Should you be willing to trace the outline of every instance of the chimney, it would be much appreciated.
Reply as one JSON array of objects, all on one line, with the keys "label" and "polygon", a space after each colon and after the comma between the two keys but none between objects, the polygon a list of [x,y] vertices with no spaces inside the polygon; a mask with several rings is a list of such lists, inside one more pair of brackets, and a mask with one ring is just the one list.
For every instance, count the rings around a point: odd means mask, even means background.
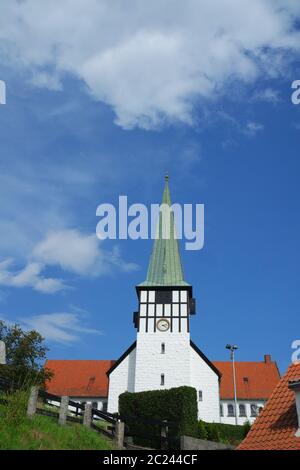
[{"label": "chimney", "polygon": [[265,355],[264,356],[264,361],[266,364],[271,363],[271,355],[267,354]]},{"label": "chimney", "polygon": [[289,382],[289,388],[294,391],[295,395],[296,408],[297,412],[298,426],[298,428],[295,435],[296,437],[300,437],[300,377],[297,379]]}]

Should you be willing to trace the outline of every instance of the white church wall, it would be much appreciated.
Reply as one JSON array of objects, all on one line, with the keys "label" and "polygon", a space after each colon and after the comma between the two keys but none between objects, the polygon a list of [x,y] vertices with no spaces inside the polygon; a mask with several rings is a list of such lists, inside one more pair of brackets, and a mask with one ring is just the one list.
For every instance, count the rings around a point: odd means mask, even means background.
[{"label": "white church wall", "polygon": [[[135,392],[150,390],[163,389],[167,389],[184,385],[190,385],[190,337],[188,333],[162,332],[157,331],[154,333],[138,333],[137,338],[136,370],[135,385]],[[164,375],[164,385],[161,385],[161,376]],[[162,353],[162,344],[164,344],[164,353]]]},{"label": "white church wall", "polygon": [[109,375],[109,387],[108,408],[108,412],[113,413],[118,412],[118,398],[120,394],[126,391],[134,392],[135,376],[136,350],[137,349],[133,349],[124,359]]},{"label": "white church wall", "polygon": [[[197,392],[198,406],[198,418],[208,422],[220,422],[220,411],[219,388],[219,383],[218,376],[200,356],[196,352],[192,347],[190,347],[191,365],[191,386],[195,388]],[[199,392],[202,392],[202,401],[199,396]]]},{"label": "white church wall", "polygon": [[[241,400],[237,399],[237,425],[243,425],[247,420],[252,424],[255,420],[257,416],[253,415],[251,408],[251,404],[257,407],[257,409],[263,408],[265,405],[265,401],[261,400]],[[221,416],[221,422],[227,424],[235,424],[235,416],[230,416],[228,410],[228,405],[232,405],[234,411],[235,405],[234,400],[221,400],[221,403],[223,412],[223,416]],[[240,404],[245,406],[245,412],[246,416],[240,416],[240,410],[239,406]]]}]

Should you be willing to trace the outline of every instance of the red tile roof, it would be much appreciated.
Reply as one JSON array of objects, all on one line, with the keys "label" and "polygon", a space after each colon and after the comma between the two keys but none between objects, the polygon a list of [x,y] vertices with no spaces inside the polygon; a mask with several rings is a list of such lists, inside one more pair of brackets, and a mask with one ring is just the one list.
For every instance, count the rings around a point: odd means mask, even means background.
[{"label": "red tile roof", "polygon": [[295,397],[295,392],[289,388],[289,381],[296,381],[300,379],[300,362],[291,365],[274,390],[269,400],[257,418],[247,436],[242,442],[238,448],[240,450],[300,450],[300,437],[296,437],[295,434],[298,428],[298,424]]},{"label": "red tile roof", "polygon": [[[269,356],[266,356],[265,361],[259,362],[235,362],[237,394],[237,398],[242,399],[268,399],[280,379],[280,375],[277,366],[276,362],[271,361]],[[213,363],[221,373],[222,375],[220,387],[220,395],[221,399],[234,399],[234,394],[233,383],[232,366],[232,362],[223,362],[217,361]]]},{"label": "red tile roof", "polygon": [[48,360],[45,365],[45,367],[53,371],[54,375],[47,385],[47,392],[62,396],[64,395],[76,397],[86,397],[90,396],[101,397],[107,397],[108,393],[108,378],[105,372],[113,365],[114,361],[110,360]]},{"label": "red tile roof", "polygon": [[[48,360],[44,366],[54,371],[54,375],[47,385],[48,392],[58,395],[79,396],[89,396],[108,397],[108,378],[106,372],[115,364],[115,360]],[[236,362],[237,395],[239,399],[268,399],[280,378],[276,362],[269,361],[259,362]],[[222,374],[220,390],[220,395],[221,399],[233,399],[232,362],[213,362],[213,364]],[[247,381],[243,380],[247,377]]]}]

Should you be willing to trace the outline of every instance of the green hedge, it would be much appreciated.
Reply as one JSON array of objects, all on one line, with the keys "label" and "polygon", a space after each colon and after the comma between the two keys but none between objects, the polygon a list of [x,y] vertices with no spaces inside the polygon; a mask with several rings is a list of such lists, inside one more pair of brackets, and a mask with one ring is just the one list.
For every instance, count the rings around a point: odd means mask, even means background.
[{"label": "green hedge", "polygon": [[250,425],[247,421],[244,425],[235,425],[220,423],[207,423],[200,420],[198,424],[198,438],[205,439],[217,442],[221,442],[225,443],[236,444],[242,441],[246,436],[250,429]]},{"label": "green hedge", "polygon": [[120,395],[119,400],[119,411],[120,415],[125,417],[126,429],[129,435],[132,435],[135,443],[147,447],[160,448],[160,425],[151,423],[144,423],[148,420],[165,420],[175,424],[169,427],[170,444],[170,448],[178,448],[179,444],[179,437],[182,435],[197,437],[198,432],[197,411],[197,397],[196,390],[191,387],[185,386],[166,390],[160,390],[132,393],[126,392]]}]

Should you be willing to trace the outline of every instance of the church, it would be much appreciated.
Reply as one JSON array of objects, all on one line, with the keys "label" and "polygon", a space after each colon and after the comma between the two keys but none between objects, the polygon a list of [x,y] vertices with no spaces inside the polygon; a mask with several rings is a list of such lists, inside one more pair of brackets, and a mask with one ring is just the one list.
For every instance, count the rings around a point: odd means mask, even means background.
[{"label": "church", "polygon": [[[230,361],[212,362],[191,339],[190,333],[192,329],[193,317],[196,313],[196,305],[192,285],[186,281],[183,271],[173,215],[165,218],[160,212],[157,231],[145,281],[136,286],[137,304],[137,311],[133,313],[133,325],[136,331],[136,339],[117,360],[75,360],[48,360],[44,366],[53,371],[54,375],[47,387],[50,393],[70,396],[74,401],[89,402],[100,409],[107,410],[112,413],[118,412],[118,399],[120,394],[126,391],[131,392],[166,389],[185,385],[195,387],[197,394],[199,419],[209,422],[222,422],[234,424],[236,412],[238,425],[248,420],[252,422],[269,397],[280,378],[277,366],[267,354],[261,362],[235,362],[237,401],[237,407],[234,402],[233,374]],[[171,201],[167,176],[162,201],[171,207]],[[162,235],[166,233],[170,234],[167,238]]]}]

